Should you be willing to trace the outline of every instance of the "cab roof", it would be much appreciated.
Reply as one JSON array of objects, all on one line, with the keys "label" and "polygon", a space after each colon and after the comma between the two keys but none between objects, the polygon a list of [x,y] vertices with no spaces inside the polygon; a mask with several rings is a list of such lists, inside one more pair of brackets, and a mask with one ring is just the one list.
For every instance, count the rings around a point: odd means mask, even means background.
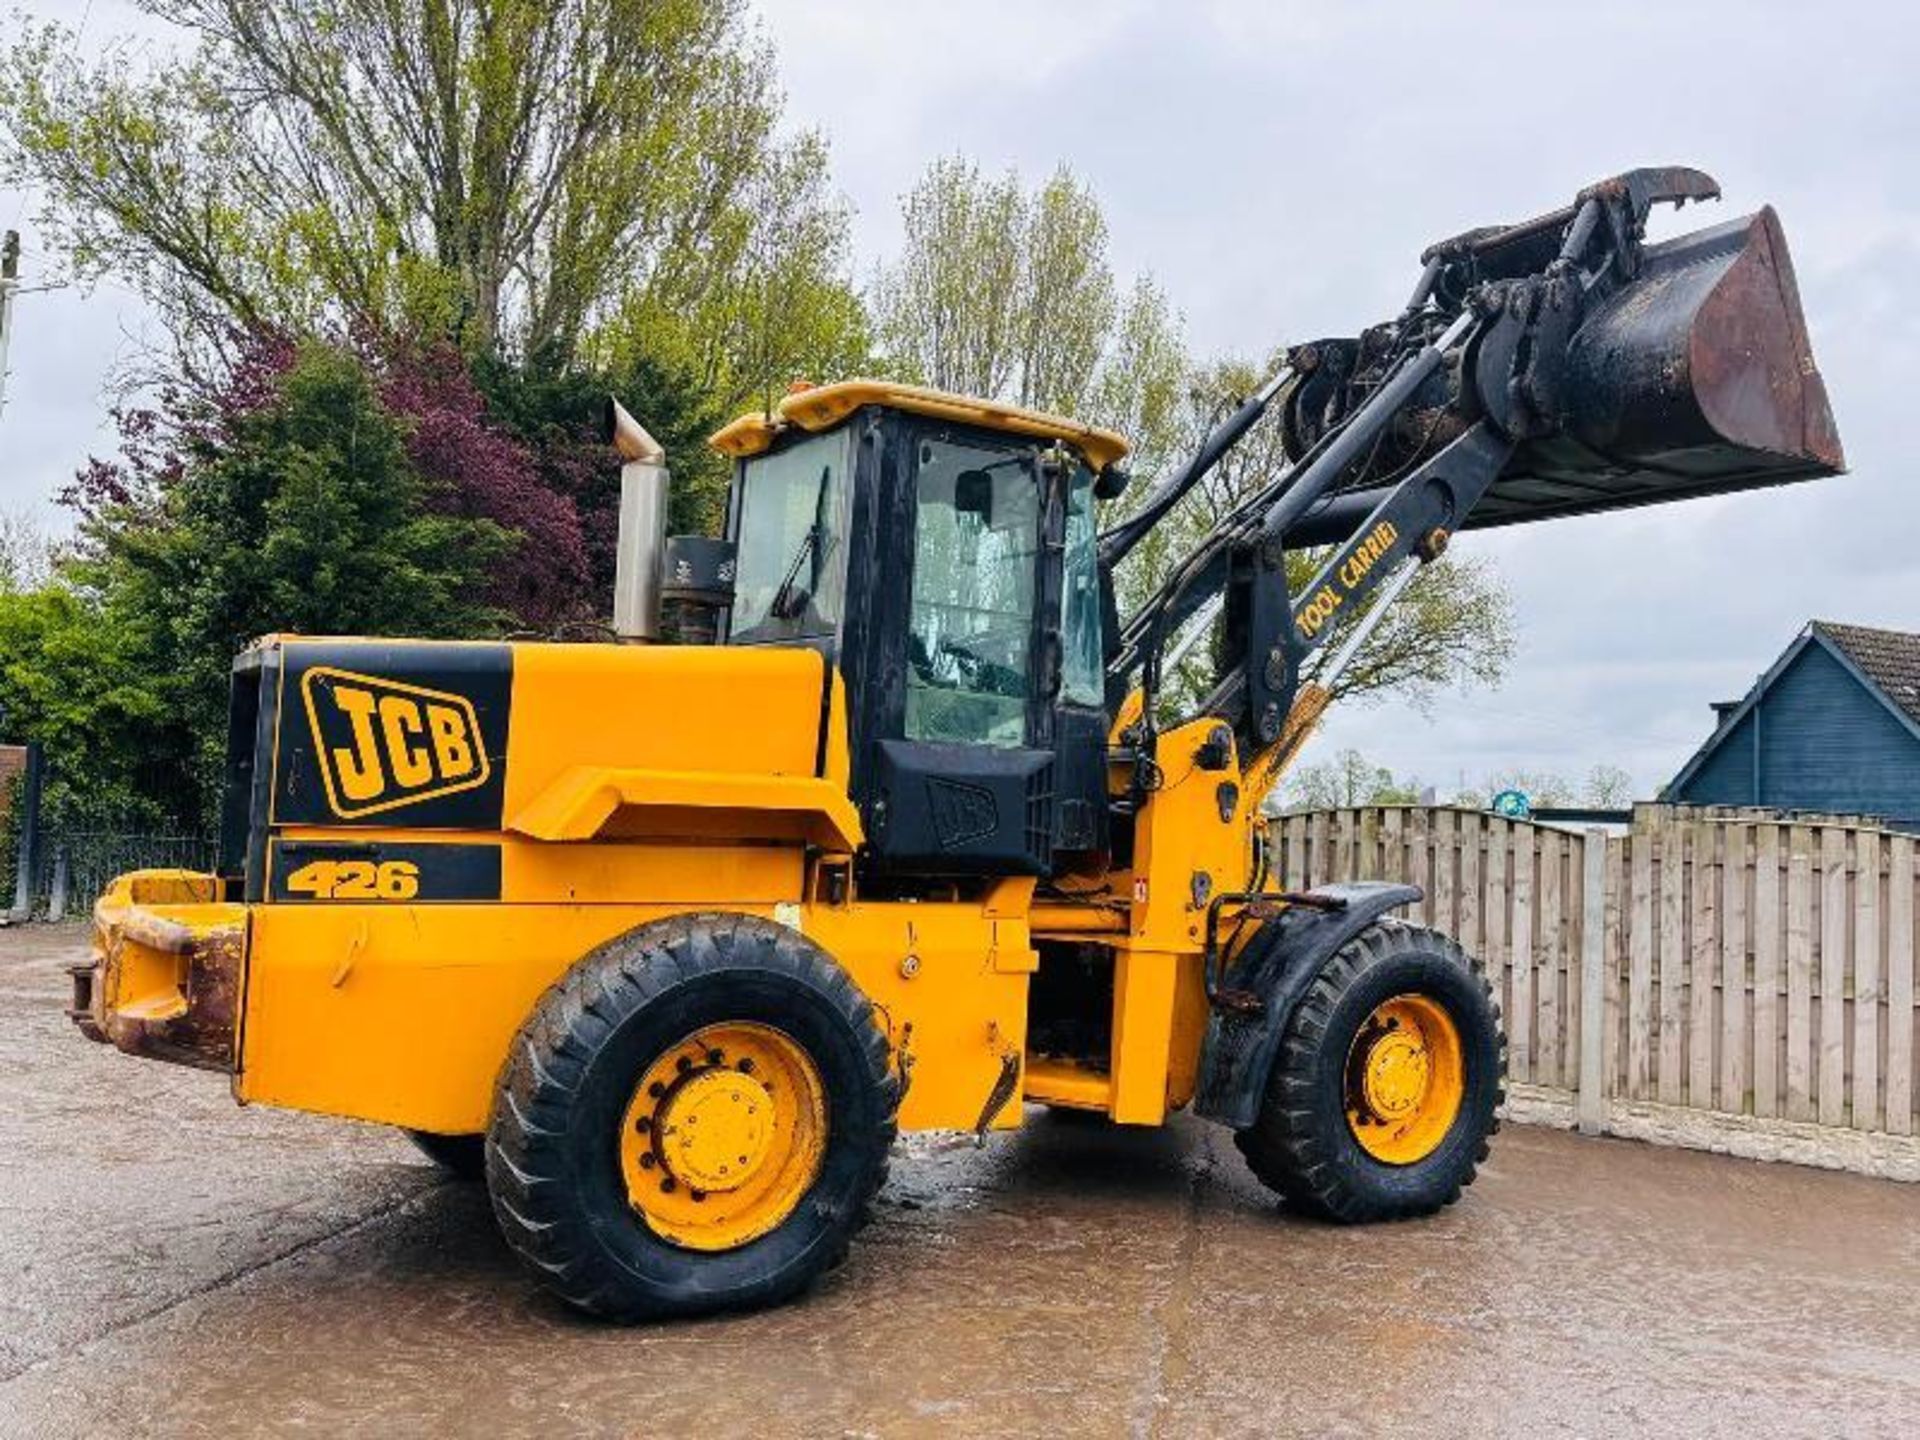
[{"label": "cab roof", "polygon": [[854,379],[799,390],[784,397],[771,412],[753,412],[739,417],[709,438],[711,447],[734,458],[746,458],[766,451],[783,431],[792,426],[810,432],[829,430],[863,406],[876,405],[1038,439],[1059,441],[1075,448],[1097,472],[1125,457],[1128,443],[1118,434],[1045,412],[924,387],[877,380]]}]

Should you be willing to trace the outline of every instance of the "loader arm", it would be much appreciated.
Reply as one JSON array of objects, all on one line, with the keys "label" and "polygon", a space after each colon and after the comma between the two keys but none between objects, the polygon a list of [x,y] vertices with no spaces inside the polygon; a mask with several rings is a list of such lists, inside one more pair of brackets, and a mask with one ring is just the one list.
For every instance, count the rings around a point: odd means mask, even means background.
[{"label": "loader arm", "polygon": [[[1277,409],[1288,466],[1222,517],[1119,630],[1108,657],[1108,699],[1115,709],[1137,687],[1144,702],[1128,748],[1150,754],[1163,675],[1223,618],[1224,651],[1202,712],[1234,726],[1252,799],[1276,785],[1325,710],[1340,674],[1421,567],[1439,557],[1454,532],[1669,501],[1839,473],[1845,461],[1809,343],[1786,244],[1772,210],[1653,245],[1644,239],[1651,207],[1717,198],[1719,185],[1699,170],[1669,167],[1633,171],[1584,189],[1568,207],[1513,225],[1475,229],[1428,248],[1414,293],[1400,315],[1357,336],[1292,347],[1280,372],[1220,424],[1189,461],[1159,483],[1129,517],[1101,535],[1100,559],[1106,579],[1221,458]],[[1311,580],[1295,594],[1286,577],[1288,551],[1331,546]],[[1316,664],[1316,652],[1336,638],[1340,646]]]}]

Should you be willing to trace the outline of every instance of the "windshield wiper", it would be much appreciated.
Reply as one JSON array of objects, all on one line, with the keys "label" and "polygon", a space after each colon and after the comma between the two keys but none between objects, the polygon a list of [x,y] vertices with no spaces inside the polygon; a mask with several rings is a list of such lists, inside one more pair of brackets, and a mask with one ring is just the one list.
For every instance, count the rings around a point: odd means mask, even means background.
[{"label": "windshield wiper", "polygon": [[[818,585],[827,542],[826,507],[831,478],[831,465],[822,467],[815,499],[813,523],[806,532],[769,606],[769,616],[790,621],[801,618]],[[795,583],[801,566],[810,561],[807,587],[797,587]]]}]

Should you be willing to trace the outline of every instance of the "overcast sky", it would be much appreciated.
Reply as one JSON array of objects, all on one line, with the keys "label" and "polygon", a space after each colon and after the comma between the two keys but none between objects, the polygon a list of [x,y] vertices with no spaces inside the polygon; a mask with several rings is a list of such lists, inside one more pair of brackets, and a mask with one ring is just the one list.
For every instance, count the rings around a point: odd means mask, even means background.
[{"label": "overcast sky", "polygon": [[[836,181],[854,207],[862,276],[898,239],[898,198],[932,156],[954,151],[1037,178],[1065,161],[1102,197],[1120,270],[1152,270],[1182,310],[1195,353],[1263,354],[1279,342],[1347,332],[1389,314],[1404,300],[1425,243],[1471,226],[1518,219],[1563,203],[1585,182],[1640,164],[1693,163],[1723,182],[1722,217],[1773,203],[1783,214],[1814,342],[1853,470],[1843,479],[1676,507],[1538,526],[1458,542],[1494,558],[1517,604],[1522,646],[1500,691],[1444,696],[1428,717],[1394,704],[1338,713],[1316,745],[1320,757],[1351,743],[1379,762],[1448,788],[1505,767],[1550,768],[1578,778],[1598,762],[1624,766],[1647,795],[1674,772],[1710,729],[1709,701],[1739,696],[1810,617],[1920,630],[1920,493],[1900,441],[1901,416],[1920,412],[1920,22],[1901,4],[1674,3],[1585,6],[1239,0],[967,0],[765,0],[760,9],[777,49],[792,120],[828,134]],[[20,297],[0,439],[0,505],[38,505],[105,436],[103,381],[150,327],[132,295],[108,288]],[[93,0],[88,35],[104,39],[129,22],[126,4]],[[79,20],[87,5],[34,0],[29,11]],[[22,196],[0,189],[0,226],[20,223]],[[40,265],[29,232],[24,280]],[[1687,228],[1719,217],[1689,210]]]}]

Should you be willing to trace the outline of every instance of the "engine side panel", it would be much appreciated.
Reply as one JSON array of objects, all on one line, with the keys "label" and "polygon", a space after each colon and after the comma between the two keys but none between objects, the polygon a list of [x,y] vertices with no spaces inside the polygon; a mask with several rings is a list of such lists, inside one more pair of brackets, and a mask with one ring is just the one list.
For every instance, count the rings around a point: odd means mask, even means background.
[{"label": "engine side panel", "polygon": [[[897,1055],[905,1047],[913,1077],[900,1113],[903,1128],[974,1128],[1008,1063],[1024,1052],[1026,984],[1035,960],[1024,919],[994,919],[978,905],[808,905],[763,898],[766,893],[798,886],[797,861],[770,851],[764,870],[738,871],[743,895],[757,888],[763,896],[719,903],[531,903],[412,905],[268,905],[254,908],[237,1094],[241,1099],[446,1133],[471,1133],[486,1128],[497,1074],[515,1035],[548,987],[593,948],[651,920],[690,910],[754,914],[799,927],[835,956],[868,995]],[[1018,1123],[1020,1106],[1007,1102],[988,1121],[1004,1127]],[[688,850],[674,859],[689,874],[714,856]]]},{"label": "engine side panel", "polygon": [[[989,904],[861,904],[844,884],[830,897],[808,895],[809,856],[851,851],[860,836],[847,796],[845,694],[821,656],[811,651],[285,640],[274,643],[264,784],[248,876],[249,926],[235,1091],[244,1099],[452,1134],[485,1128],[496,1076],[513,1038],[547,987],[593,948],[647,922],[692,910],[760,916],[804,930],[838,959],[875,1002],[895,1049],[927,1061],[902,1110],[907,1126],[971,1128],[1024,1040],[1025,985],[1035,962],[1024,917],[991,914]],[[1017,1104],[989,1119],[1015,1124]]]}]

